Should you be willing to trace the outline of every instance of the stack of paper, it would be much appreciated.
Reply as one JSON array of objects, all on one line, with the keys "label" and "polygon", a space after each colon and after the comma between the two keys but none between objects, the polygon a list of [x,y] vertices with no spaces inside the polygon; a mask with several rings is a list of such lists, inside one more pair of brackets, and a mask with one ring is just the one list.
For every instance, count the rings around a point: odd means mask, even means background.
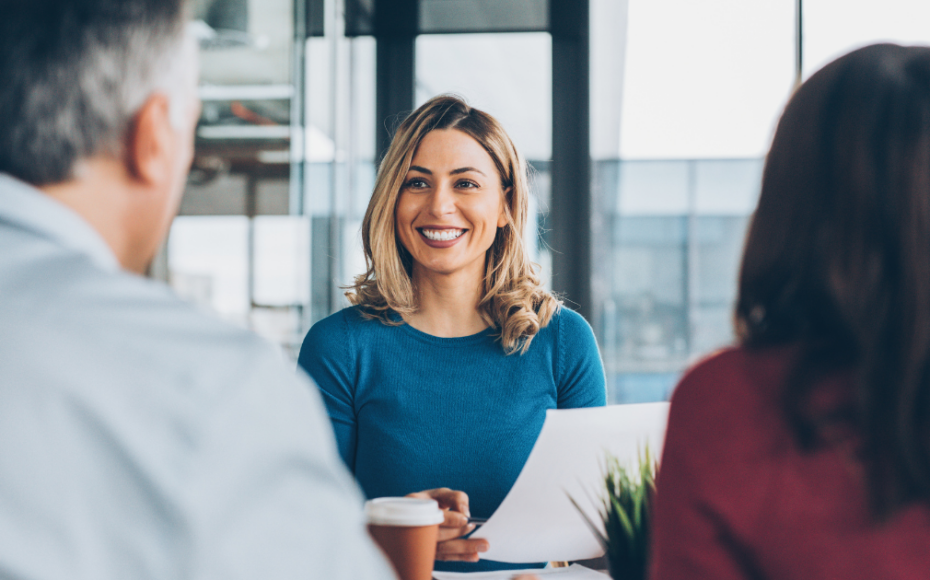
[{"label": "stack of paper", "polygon": [[490,549],[481,558],[507,562],[573,561],[595,558],[603,555],[603,549],[568,497],[574,498],[593,522],[600,522],[597,499],[603,492],[603,477],[606,455],[610,454],[634,468],[647,443],[654,459],[661,453],[668,413],[668,403],[650,403],[592,408],[548,411],[544,426],[530,455],[514,486],[489,521],[477,530],[471,537],[488,539]]}]

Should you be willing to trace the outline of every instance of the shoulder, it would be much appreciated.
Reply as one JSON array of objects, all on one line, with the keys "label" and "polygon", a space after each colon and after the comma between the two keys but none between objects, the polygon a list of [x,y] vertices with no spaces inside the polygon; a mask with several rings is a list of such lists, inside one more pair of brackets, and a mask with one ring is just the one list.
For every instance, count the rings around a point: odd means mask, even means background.
[{"label": "shoulder", "polygon": [[351,342],[364,339],[365,335],[375,332],[386,326],[378,320],[367,317],[359,306],[351,306],[343,309],[313,324],[304,342],[304,348],[311,347],[325,348],[335,344],[345,347]]},{"label": "shoulder", "polygon": [[606,403],[606,379],[597,343],[590,325],[580,314],[562,306],[553,317],[548,328],[553,328],[552,335],[556,344],[555,351],[553,373],[559,387],[559,408],[601,406]]},{"label": "shoulder", "polygon": [[350,340],[349,323],[347,319],[351,314],[351,308],[346,308],[314,323],[303,340],[298,359],[298,365],[310,373],[316,360],[335,358],[341,358],[343,353],[349,350]]},{"label": "shoulder", "polygon": [[540,328],[537,337],[545,340],[556,340],[560,337],[569,337],[567,338],[590,336],[593,338],[593,332],[588,322],[578,313],[563,305],[559,305],[546,325]]},{"label": "shoulder", "polygon": [[321,361],[338,361],[342,365],[354,358],[356,353],[366,345],[379,343],[380,333],[395,329],[365,315],[359,306],[351,306],[343,309],[315,323],[308,332],[302,344],[298,360],[299,365],[308,371]]},{"label": "shoulder", "polygon": [[580,354],[586,352],[597,352],[597,346],[595,336],[590,325],[583,316],[563,305],[554,313],[548,325],[540,331],[539,335],[546,340],[550,340],[554,342],[560,352],[569,351]]},{"label": "shoulder", "polygon": [[693,365],[682,377],[671,398],[669,425],[670,432],[688,433],[689,445],[700,443],[711,448],[749,451],[779,441],[785,429],[780,414],[779,392],[791,360],[790,349],[783,347],[754,350],[741,347],[733,347],[713,353]]},{"label": "shoulder", "polygon": [[563,305],[556,312],[553,316],[550,325],[555,325],[563,335],[574,336],[589,336],[593,337],[593,332],[589,323],[578,313]]},{"label": "shoulder", "polygon": [[264,372],[287,371],[284,356],[274,345],[248,330],[234,325],[179,298],[165,285],[132,275],[124,275],[121,280],[111,285],[111,294],[100,296],[95,311],[101,322],[108,321],[109,328],[104,329],[110,339],[119,341],[118,349],[125,352],[137,352],[154,360],[159,360],[174,372],[192,377],[203,383],[226,382],[237,384]]},{"label": "shoulder", "polygon": [[778,387],[786,372],[791,359],[791,349],[786,347],[759,349],[749,349],[745,347],[729,347],[712,353],[695,362],[683,375],[672,397],[672,402],[682,404],[696,404],[704,400],[707,404],[717,404],[731,407],[734,400],[754,399],[769,395]]},{"label": "shoulder", "polygon": [[356,318],[353,315],[354,308],[346,308],[328,316],[318,321],[311,326],[308,337],[330,337],[334,335],[346,333],[350,318]]},{"label": "shoulder", "polygon": [[381,327],[386,327],[381,321],[365,314],[364,308],[359,306],[349,306],[320,320],[313,325],[310,332],[319,335],[338,333],[351,333],[375,331]]},{"label": "shoulder", "polygon": [[178,298],[167,285],[121,271],[108,272],[75,263],[70,268],[48,273],[45,286],[37,287],[30,302],[14,317],[13,324],[23,330],[21,344],[4,344],[4,349],[33,351],[54,357],[54,366],[36,354],[20,359],[16,365],[29,376],[40,376],[43,390],[64,390],[102,410],[113,408],[134,409],[144,402],[166,410],[195,409],[200,418],[244,393],[273,384],[290,391],[300,384],[287,367],[283,352],[253,333],[233,325]]},{"label": "shoulder", "polygon": [[746,387],[742,376],[747,354],[743,348],[734,347],[716,351],[701,358],[685,371],[677,385],[671,398],[672,407],[680,414],[687,416],[706,413],[715,413],[727,408],[731,404],[733,395],[739,395]]}]

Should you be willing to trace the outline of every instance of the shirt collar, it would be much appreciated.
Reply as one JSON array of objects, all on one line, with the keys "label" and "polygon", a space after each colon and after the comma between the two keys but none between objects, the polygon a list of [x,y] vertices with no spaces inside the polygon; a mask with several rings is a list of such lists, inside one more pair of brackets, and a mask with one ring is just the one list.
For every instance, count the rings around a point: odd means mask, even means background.
[{"label": "shirt collar", "polygon": [[33,232],[54,241],[63,246],[87,255],[101,268],[112,271],[120,269],[119,262],[111,249],[96,230],[76,212],[30,185],[7,174],[0,173],[0,224],[7,223]]}]

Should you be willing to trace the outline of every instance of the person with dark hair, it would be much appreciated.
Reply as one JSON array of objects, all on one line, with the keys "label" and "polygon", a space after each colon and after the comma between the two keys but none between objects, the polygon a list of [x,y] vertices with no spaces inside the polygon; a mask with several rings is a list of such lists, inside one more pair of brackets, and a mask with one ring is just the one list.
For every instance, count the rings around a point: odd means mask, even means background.
[{"label": "person with dark hair", "polygon": [[389,566],[366,534],[360,491],[339,458],[320,397],[306,376],[286,367],[279,352],[253,334],[219,322],[178,299],[166,286],[141,276],[163,240],[179,204],[192,154],[194,130],[198,116],[196,43],[185,32],[183,0],[4,0],[0,5],[0,295],[0,550],[0,575],[4,578],[114,580],[139,579],[394,578]]},{"label": "person with dark hair", "polygon": [[719,580],[761,578],[876,580],[927,578],[930,567],[930,48],[880,44],[859,49],[825,66],[801,86],[789,102],[778,125],[765,167],[760,200],[750,227],[742,262],[736,316],[739,346],[711,356],[687,372],[674,393],[658,482],[651,562],[651,579],[712,578]]}]

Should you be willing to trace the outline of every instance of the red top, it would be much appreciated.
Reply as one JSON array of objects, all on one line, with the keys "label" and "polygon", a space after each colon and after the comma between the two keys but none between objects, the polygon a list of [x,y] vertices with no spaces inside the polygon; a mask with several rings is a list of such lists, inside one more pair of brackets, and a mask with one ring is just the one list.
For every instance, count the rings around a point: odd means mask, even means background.
[{"label": "red top", "polygon": [[[851,454],[839,446],[805,454],[796,446],[780,410],[779,393],[789,363],[790,349],[749,350],[738,347],[713,355],[687,372],[674,393],[657,489],[651,572],[651,580],[706,579],[881,580],[930,578],[930,507],[923,505],[907,508],[883,525],[871,524],[866,505],[865,491]],[[849,381],[839,378],[831,382],[843,389]]]}]

